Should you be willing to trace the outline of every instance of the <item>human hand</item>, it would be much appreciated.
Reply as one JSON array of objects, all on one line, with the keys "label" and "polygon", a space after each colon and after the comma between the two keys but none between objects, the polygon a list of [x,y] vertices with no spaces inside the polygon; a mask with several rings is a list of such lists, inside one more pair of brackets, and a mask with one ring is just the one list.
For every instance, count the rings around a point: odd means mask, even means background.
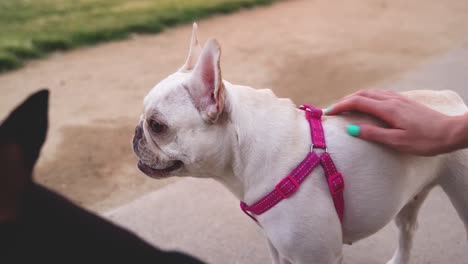
[{"label": "human hand", "polygon": [[389,127],[386,128],[368,124],[354,124],[348,126],[347,131],[350,135],[371,141],[378,142],[403,152],[419,155],[426,156],[436,155],[454,150],[456,147],[450,134],[453,129],[449,129],[456,123],[455,117],[450,117],[429,108],[417,102],[411,100],[396,92],[385,90],[365,90],[353,94],[342,99],[336,104],[325,111],[325,115],[334,115],[349,111],[357,111],[367,113],[377,117],[387,123]]}]

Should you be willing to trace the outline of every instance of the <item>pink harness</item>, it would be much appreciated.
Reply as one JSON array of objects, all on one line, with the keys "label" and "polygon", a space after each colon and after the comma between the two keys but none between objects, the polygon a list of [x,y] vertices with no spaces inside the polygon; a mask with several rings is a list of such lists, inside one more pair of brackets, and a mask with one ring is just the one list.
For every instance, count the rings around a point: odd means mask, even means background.
[{"label": "pink harness", "polygon": [[[309,122],[311,134],[312,143],[310,151],[304,160],[287,176],[281,180],[271,192],[250,206],[243,202],[240,203],[240,207],[248,216],[257,221],[254,215],[259,215],[267,211],[282,200],[290,197],[299,189],[300,185],[307,177],[320,163],[323,167],[333,201],[340,220],[343,221],[344,203],[343,195],[344,187],[344,180],[341,174],[337,170],[327,150],[323,128],[321,119],[322,115],[322,110],[310,105],[303,105],[298,108],[306,112],[306,118]],[[313,151],[314,148],[323,149],[325,152],[319,156]]]}]

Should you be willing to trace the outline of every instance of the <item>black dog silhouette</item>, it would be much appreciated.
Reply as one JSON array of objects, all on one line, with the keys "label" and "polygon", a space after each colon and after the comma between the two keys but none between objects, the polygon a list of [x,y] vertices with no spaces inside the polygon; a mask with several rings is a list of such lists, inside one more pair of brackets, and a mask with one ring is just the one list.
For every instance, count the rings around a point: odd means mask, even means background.
[{"label": "black dog silhouette", "polygon": [[0,127],[0,263],[116,263],[202,263],[192,257],[176,252],[165,252],[153,247],[132,233],[105,220],[75,205],[63,197],[32,181],[32,173],[41,149],[46,137],[48,124],[48,103],[49,91],[41,90],[31,96],[22,104],[13,111]]}]

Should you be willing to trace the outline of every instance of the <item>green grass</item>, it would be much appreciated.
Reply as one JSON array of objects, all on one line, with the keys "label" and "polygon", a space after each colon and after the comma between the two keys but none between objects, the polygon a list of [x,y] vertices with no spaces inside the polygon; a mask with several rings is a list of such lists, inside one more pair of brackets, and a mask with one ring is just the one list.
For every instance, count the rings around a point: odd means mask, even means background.
[{"label": "green grass", "polygon": [[106,41],[126,38],[131,32],[142,33],[160,33],[164,28],[194,21],[215,14],[221,14],[233,12],[242,8],[248,8],[258,5],[267,5],[276,0],[0,0],[0,72],[11,70],[22,66],[26,60],[38,58],[54,51],[65,50]]}]

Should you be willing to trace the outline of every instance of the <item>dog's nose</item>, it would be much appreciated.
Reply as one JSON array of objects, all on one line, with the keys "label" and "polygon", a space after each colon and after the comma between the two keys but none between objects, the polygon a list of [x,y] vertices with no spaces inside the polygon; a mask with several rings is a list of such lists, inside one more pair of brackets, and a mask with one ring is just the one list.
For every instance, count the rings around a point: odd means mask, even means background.
[{"label": "dog's nose", "polygon": [[138,153],[138,145],[140,140],[143,136],[143,132],[142,123],[141,121],[136,127],[135,129],[135,133],[132,142],[133,148],[135,153]]},{"label": "dog's nose", "polygon": [[135,138],[137,140],[141,139],[143,135],[143,133],[142,122],[141,122],[136,126],[135,131],[134,139]]}]

